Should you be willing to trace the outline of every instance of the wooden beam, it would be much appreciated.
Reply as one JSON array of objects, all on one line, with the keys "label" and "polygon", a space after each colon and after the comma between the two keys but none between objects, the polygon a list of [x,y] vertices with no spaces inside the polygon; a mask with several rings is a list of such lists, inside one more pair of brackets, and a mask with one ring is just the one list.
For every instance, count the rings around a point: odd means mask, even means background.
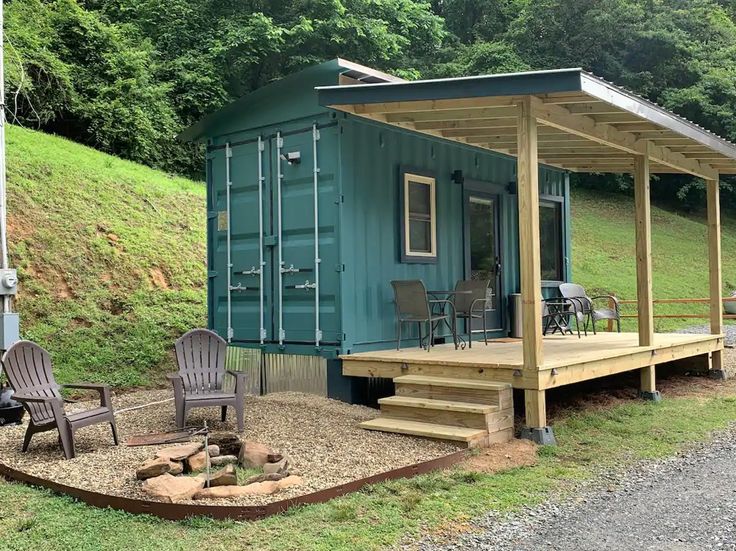
[{"label": "wooden beam", "polygon": [[[486,128],[464,129],[446,129],[440,130],[441,134],[446,137],[486,137],[509,136],[517,136],[517,130],[515,125],[508,128]],[[542,127],[538,129],[538,135],[558,135],[569,135],[566,131],[550,127]]]},{"label": "wooden beam", "polygon": [[[377,103],[357,104],[351,105],[355,114],[391,113],[413,113],[445,110],[474,109],[490,107],[514,107],[521,97],[478,97],[455,99],[422,100],[410,101],[400,101],[385,103]],[[341,109],[345,106],[335,106]]]},{"label": "wooden beam", "polygon": [[636,259],[638,320],[639,346],[649,346],[653,344],[654,335],[653,312],[651,252],[651,222],[649,161],[646,156],[635,156],[634,163],[635,212]]},{"label": "wooden beam", "polygon": [[523,364],[525,369],[536,370],[543,364],[541,312],[541,275],[539,217],[539,198],[537,136],[537,122],[532,109],[531,98],[527,97],[518,104],[518,146],[517,169],[518,207],[519,214],[520,272],[522,303],[523,353]]},{"label": "wooden beam", "polygon": [[[721,234],[720,211],[719,178],[706,180],[707,194],[708,249],[709,266],[710,312],[710,329],[712,334],[719,334],[723,332],[722,296]],[[713,352],[713,370],[722,370],[722,351]]]},{"label": "wooden beam", "polygon": [[546,409],[546,399],[544,390],[537,390],[529,389],[524,391],[525,399],[525,425],[530,428],[542,428],[547,426]]},{"label": "wooden beam", "polygon": [[437,130],[458,129],[469,128],[473,129],[478,128],[516,128],[516,118],[482,118],[480,119],[471,119],[443,121],[438,121],[416,122],[414,127],[418,130]]},{"label": "wooden beam", "polygon": [[641,392],[649,394],[654,394],[656,391],[656,369],[655,365],[651,365],[645,367],[640,370],[640,388]]},{"label": "wooden beam", "polygon": [[[711,167],[702,164],[696,160],[687,158],[683,155],[672,151],[661,145],[655,145],[648,140],[639,139],[634,133],[621,131],[609,124],[598,123],[594,118],[578,114],[572,111],[572,107],[568,109],[559,105],[547,105],[537,98],[531,97],[535,115],[541,123],[569,131],[571,133],[593,141],[616,148],[634,155],[646,155],[654,162],[672,167],[693,175],[705,178],[712,177],[715,172]],[[671,139],[664,139],[660,142],[667,142]]]},{"label": "wooden beam", "polygon": [[516,107],[486,107],[475,109],[460,109],[431,111],[411,113],[392,113],[384,115],[386,121],[392,123],[399,122],[440,121],[448,121],[481,118],[483,119],[496,118],[515,118],[517,114]]}]

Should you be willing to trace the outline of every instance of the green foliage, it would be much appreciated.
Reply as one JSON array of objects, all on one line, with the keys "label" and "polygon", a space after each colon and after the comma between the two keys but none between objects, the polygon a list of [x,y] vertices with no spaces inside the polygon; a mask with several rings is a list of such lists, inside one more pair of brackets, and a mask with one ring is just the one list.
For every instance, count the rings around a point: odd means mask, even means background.
[{"label": "green foliage", "polygon": [[12,264],[18,267],[22,293],[17,297],[23,336],[39,342],[51,352],[59,381],[87,380],[105,382],[120,388],[158,385],[162,380],[161,372],[174,366],[170,354],[174,339],[187,330],[205,323],[205,288],[204,189],[201,184],[166,175],[89,149],[66,140],[10,126],[8,135],[9,227]]},{"label": "green foliage", "polygon": [[15,0],[8,5],[8,43],[16,46],[9,61],[9,91],[19,90],[18,102],[11,105],[19,122],[37,125],[114,154],[169,171],[191,174],[202,172],[203,160],[201,149],[173,140],[178,131],[235,98],[304,66],[340,55],[416,77],[415,61],[437,50],[444,35],[441,19],[432,13],[429,5],[417,0],[337,0],[258,2],[239,0],[224,3],[207,0],[87,0]]}]

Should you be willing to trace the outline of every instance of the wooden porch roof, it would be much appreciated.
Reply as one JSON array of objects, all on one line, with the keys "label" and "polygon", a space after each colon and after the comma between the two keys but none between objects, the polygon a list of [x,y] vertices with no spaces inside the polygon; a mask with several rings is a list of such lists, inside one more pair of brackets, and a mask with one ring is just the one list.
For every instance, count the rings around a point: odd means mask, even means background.
[{"label": "wooden porch roof", "polygon": [[708,179],[717,179],[719,173],[736,173],[736,145],[681,117],[628,91],[580,69],[567,69],[458,78],[317,87],[320,105],[384,123],[514,156],[518,153],[517,140],[520,102],[529,98],[533,114],[538,123],[538,161],[544,164],[575,172],[628,173],[634,171],[634,157],[649,157],[651,173],[686,173]]}]

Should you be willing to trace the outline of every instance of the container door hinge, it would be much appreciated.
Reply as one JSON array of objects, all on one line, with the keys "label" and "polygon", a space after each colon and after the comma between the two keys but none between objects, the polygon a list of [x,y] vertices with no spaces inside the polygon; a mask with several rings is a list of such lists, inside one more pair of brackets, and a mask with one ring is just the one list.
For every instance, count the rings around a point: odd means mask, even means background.
[{"label": "container door hinge", "polygon": [[276,147],[279,148],[283,148],[283,138],[281,137],[277,137],[276,142]]},{"label": "container door hinge", "polygon": [[335,204],[339,204],[337,205],[344,203],[344,196],[343,194],[339,194],[335,201]]},{"label": "container door hinge", "polygon": [[344,272],[346,268],[345,269],[345,264],[338,264],[337,266],[336,264],[335,271],[338,272]]},{"label": "container door hinge", "polygon": [[218,276],[218,272],[216,271],[208,271],[208,278],[215,278]]}]

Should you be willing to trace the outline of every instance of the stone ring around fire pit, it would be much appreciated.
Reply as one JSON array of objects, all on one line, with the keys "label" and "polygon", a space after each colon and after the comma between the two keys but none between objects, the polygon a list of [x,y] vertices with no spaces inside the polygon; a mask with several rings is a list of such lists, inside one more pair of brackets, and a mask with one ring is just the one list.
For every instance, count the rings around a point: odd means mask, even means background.
[{"label": "stone ring around fire pit", "polygon": [[[232,498],[249,495],[271,495],[285,488],[303,485],[303,480],[299,473],[290,463],[288,458],[260,443],[249,441],[242,442],[235,433],[215,433],[208,436],[209,445],[206,451],[202,442],[194,442],[166,447],[156,451],[154,457],[142,464],[136,471],[136,478],[143,481],[141,489],[150,496],[165,502],[174,503],[188,500]],[[245,469],[262,471],[247,477],[242,485],[238,484],[238,466]],[[221,467],[212,473],[212,467]]]}]

